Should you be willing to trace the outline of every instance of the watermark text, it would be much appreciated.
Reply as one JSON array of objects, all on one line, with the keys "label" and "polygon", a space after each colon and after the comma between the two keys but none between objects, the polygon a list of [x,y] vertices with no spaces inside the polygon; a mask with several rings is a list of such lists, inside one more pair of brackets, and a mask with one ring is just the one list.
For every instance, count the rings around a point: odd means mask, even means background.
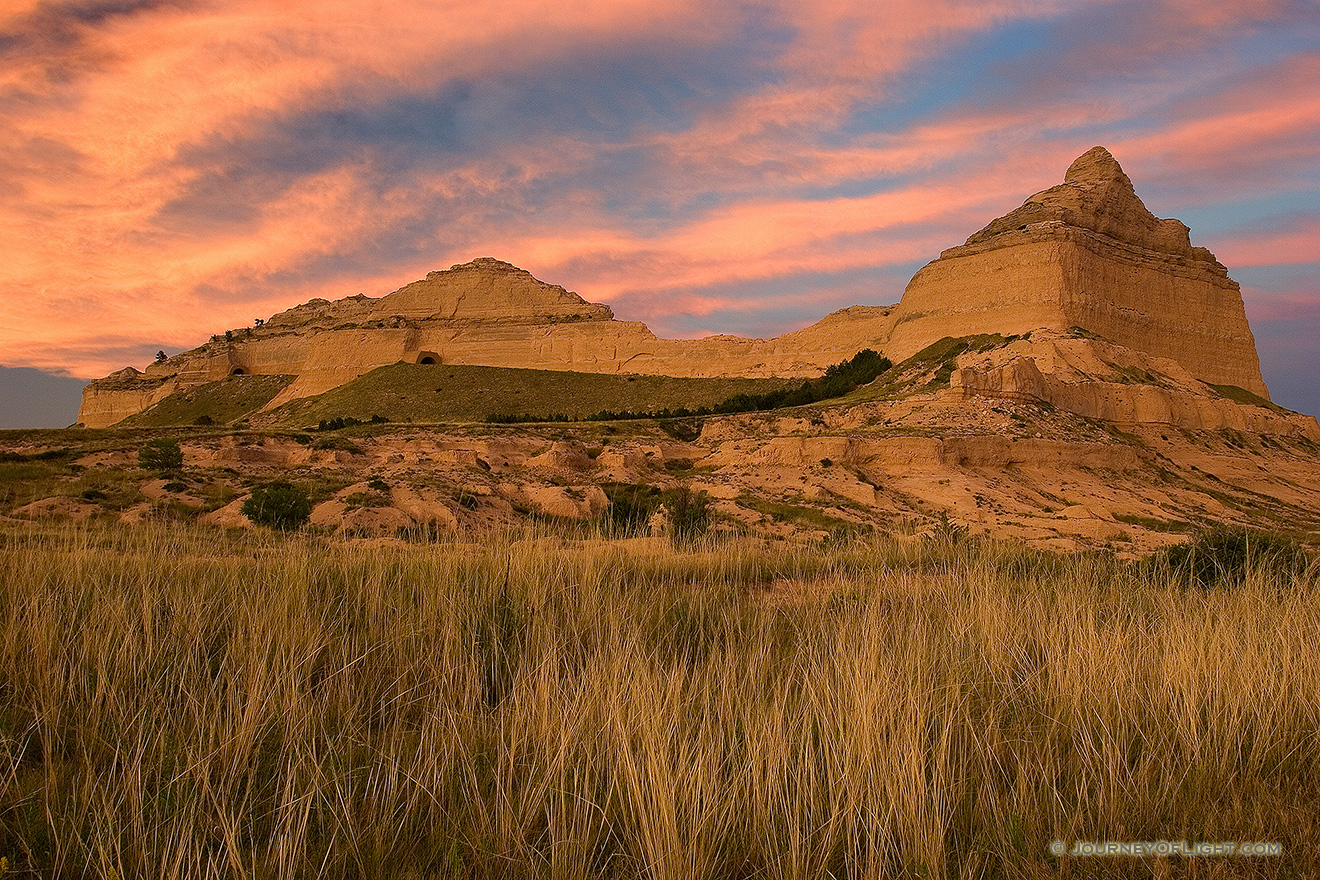
[{"label": "watermark text", "polygon": [[1157,840],[1153,841],[1093,841],[1077,840],[1070,844],[1055,840],[1049,846],[1050,852],[1056,856],[1089,857],[1126,857],[1159,856],[1201,857],[1252,856],[1277,856],[1282,854],[1282,845],[1277,842],[1253,841],[1216,841],[1198,842]]}]

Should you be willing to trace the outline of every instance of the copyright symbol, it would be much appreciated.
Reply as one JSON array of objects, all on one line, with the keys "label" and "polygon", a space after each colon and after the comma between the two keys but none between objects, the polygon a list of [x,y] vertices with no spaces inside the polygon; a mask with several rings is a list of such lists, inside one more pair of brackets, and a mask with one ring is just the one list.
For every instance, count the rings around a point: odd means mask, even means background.
[{"label": "copyright symbol", "polygon": [[1054,841],[1049,846],[1049,850],[1053,855],[1060,856],[1066,853],[1066,845],[1061,841]]}]

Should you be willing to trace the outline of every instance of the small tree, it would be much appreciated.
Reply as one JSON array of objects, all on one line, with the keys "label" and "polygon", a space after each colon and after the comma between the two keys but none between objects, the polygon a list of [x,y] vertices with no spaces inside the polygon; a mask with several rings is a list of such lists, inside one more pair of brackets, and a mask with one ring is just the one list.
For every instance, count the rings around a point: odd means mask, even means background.
[{"label": "small tree", "polygon": [[604,514],[603,524],[608,533],[615,535],[630,536],[643,533],[648,527],[651,518],[663,500],[661,490],[653,486],[637,484],[618,484],[605,488],[610,503]]},{"label": "small tree", "polygon": [[177,442],[170,438],[155,438],[145,443],[138,451],[139,466],[144,469],[160,472],[167,472],[178,471],[182,466],[182,452]]},{"label": "small tree", "polygon": [[164,363],[167,359],[166,353],[162,350],[158,350],[155,356],[155,363]]},{"label": "small tree", "polygon": [[688,486],[681,486],[664,494],[664,504],[671,520],[671,537],[674,544],[679,545],[689,543],[706,532],[709,525],[710,497],[705,491],[693,492]]},{"label": "small tree", "polygon": [[276,481],[257,487],[242,505],[241,513],[253,523],[282,531],[296,530],[308,521],[311,511],[311,505],[307,492],[303,489],[286,482]]}]

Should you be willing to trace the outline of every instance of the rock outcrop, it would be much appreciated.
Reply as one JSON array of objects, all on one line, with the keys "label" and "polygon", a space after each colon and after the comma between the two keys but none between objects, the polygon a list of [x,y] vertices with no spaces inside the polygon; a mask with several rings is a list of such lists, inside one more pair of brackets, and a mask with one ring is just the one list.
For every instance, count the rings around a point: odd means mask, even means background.
[{"label": "rock outcrop", "polygon": [[1297,436],[1320,442],[1320,429],[1315,418],[1286,410],[1258,396],[1223,388],[1239,399],[1227,398],[1220,390],[1201,381],[1176,360],[1149,355],[1105,340],[1038,330],[1026,338],[979,355],[962,356],[950,377],[950,391],[955,395],[1046,404],[1086,418],[1107,422],[1126,430],[1159,426],[1195,431],[1234,430],[1258,435]]},{"label": "rock outcrop", "polygon": [[146,375],[132,367],[126,367],[103,378],[90,383],[83,390],[78,422],[88,427],[102,427],[114,424],[151,406],[178,389],[178,383],[174,375],[166,374]]},{"label": "rock outcrop", "polygon": [[290,375],[297,378],[265,408],[328,391],[380,366],[396,363],[449,363],[602,373],[632,373],[689,377],[743,377],[811,376],[867,347],[877,347],[888,333],[892,307],[856,306],[831,314],[813,326],[767,340],[717,335],[697,340],[658,339],[643,323],[615,320],[609,306],[590,303],[559,286],[547,284],[511,264],[490,258],[481,258],[428,276],[379,299],[359,295],[335,301],[315,299],[272,317],[260,326],[225,332],[200,347],[149,366],[143,374],[130,367],[86,386],[79,421],[87,427],[105,427],[143,410],[171,393],[236,375]]},{"label": "rock outcrop", "polygon": [[[359,295],[335,301],[316,299],[279,314],[257,327],[227,332],[204,345],[139,371],[129,368],[86,386],[80,421],[91,428],[113,424],[176,392],[237,374],[288,375],[296,378],[264,408],[325,392],[378,367],[400,361],[687,377],[810,377],[866,348],[878,349],[896,362],[945,337],[1082,329],[1126,348],[1175,362],[1196,380],[1268,397],[1238,286],[1209,250],[1191,245],[1187,227],[1177,220],[1157,218],[1147,210],[1116,160],[1102,147],[1094,147],[1071,164],[1063,183],[1039,193],[918,271],[897,306],[856,306],[833,313],[810,327],[767,340],[718,335],[698,340],[660,340],[642,323],[615,320],[611,310],[499,260],[483,258],[431,274],[379,299]],[[964,389],[983,380],[967,378]]]},{"label": "rock outcrop", "polygon": [[1238,386],[1264,398],[1268,396],[1239,288],[1208,249],[1191,246],[1187,227],[1177,220],[1157,218],[1146,209],[1116,160],[1102,147],[1095,147],[1077,159],[1067,171],[1064,183],[1031,196],[1021,207],[994,221],[920,270],[907,286],[884,352],[897,361],[941,338],[984,333],[1018,334],[1041,328],[1062,331],[1078,326],[1132,349],[1175,360],[1197,378],[1211,384]]}]

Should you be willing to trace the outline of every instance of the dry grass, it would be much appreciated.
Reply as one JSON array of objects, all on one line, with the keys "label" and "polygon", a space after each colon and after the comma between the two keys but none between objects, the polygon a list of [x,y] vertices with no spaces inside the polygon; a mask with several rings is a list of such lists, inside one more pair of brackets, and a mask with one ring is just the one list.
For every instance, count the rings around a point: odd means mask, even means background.
[{"label": "dry grass", "polygon": [[[476,547],[442,543],[389,547],[163,527],[33,527],[0,532],[0,851],[18,877],[545,877],[764,878],[867,877],[1312,876],[1319,870],[1320,655],[1320,593],[1315,582],[1281,584],[1256,571],[1236,590],[1182,591],[1153,575],[1099,556],[1063,560],[996,545],[936,543],[917,550],[882,541],[820,549],[735,543],[644,555],[607,542],[497,541]],[[1280,840],[1283,856],[1253,859],[1055,859],[1046,848],[1052,840]]]}]

